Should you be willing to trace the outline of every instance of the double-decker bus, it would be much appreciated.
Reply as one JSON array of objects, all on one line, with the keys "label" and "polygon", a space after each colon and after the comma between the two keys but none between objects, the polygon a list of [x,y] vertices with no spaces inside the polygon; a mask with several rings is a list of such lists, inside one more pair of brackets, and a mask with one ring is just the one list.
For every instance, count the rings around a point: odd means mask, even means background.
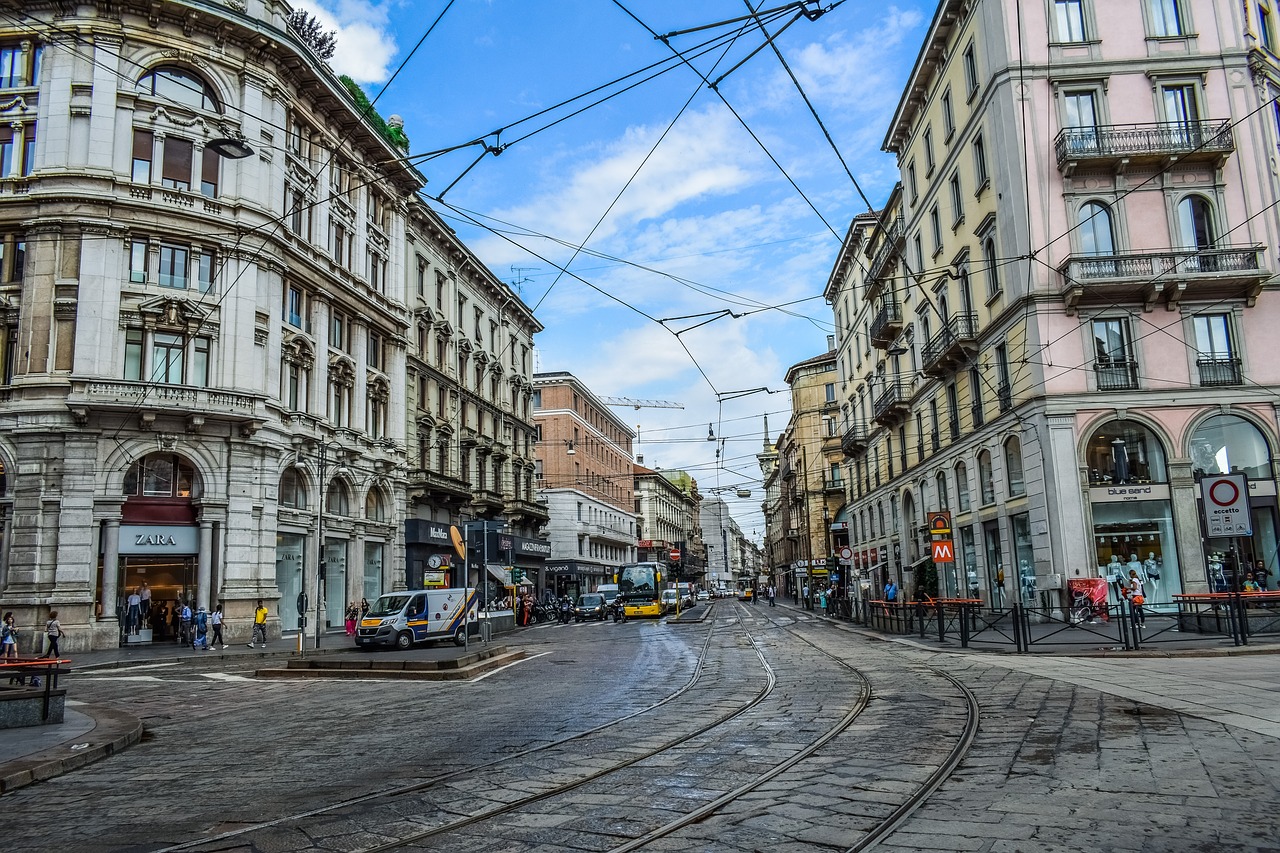
[{"label": "double-decker bus", "polygon": [[613,576],[618,588],[618,599],[622,602],[628,617],[660,617],[662,613],[662,604],[660,598],[660,592],[662,581],[663,564],[654,562],[621,565]]}]

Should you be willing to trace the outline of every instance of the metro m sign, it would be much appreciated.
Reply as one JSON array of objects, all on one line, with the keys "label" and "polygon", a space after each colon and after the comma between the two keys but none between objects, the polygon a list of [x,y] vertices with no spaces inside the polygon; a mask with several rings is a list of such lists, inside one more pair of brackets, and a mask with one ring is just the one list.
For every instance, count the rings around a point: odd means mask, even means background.
[{"label": "metro m sign", "polygon": [[932,542],[932,561],[936,564],[954,562],[954,549],[953,540],[937,540]]}]

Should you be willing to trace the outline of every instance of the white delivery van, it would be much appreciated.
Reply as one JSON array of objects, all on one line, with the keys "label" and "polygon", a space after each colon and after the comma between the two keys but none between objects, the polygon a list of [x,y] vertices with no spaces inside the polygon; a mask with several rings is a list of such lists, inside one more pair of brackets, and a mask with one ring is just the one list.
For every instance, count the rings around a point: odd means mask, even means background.
[{"label": "white delivery van", "polygon": [[619,588],[617,584],[601,584],[596,588],[595,592],[604,596],[607,607],[611,605],[619,592]]},{"label": "white delivery van", "polygon": [[477,614],[478,589],[448,589],[414,590],[383,594],[372,602],[369,609],[359,620],[355,639],[358,647],[391,646],[403,650],[411,648],[415,643],[439,639],[452,639],[459,646],[465,644],[463,616],[465,609],[463,605],[464,595],[469,593],[469,610],[468,629],[473,636],[480,632]]}]

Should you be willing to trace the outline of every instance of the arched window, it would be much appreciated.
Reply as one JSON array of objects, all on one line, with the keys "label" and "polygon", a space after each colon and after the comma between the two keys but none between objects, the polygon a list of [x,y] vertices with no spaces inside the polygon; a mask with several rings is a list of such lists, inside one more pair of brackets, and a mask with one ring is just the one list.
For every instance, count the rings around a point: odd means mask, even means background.
[{"label": "arched window", "polygon": [[350,516],[350,502],[346,486],[340,481],[336,480],[330,483],[326,496],[325,507],[325,512],[333,515]]},{"label": "arched window", "polygon": [[1009,496],[1014,497],[1024,495],[1026,491],[1024,482],[1022,458],[1019,439],[1011,436],[1006,442],[1004,447]]},{"label": "arched window", "polygon": [[960,512],[968,512],[971,508],[971,502],[969,484],[967,472],[967,466],[962,462],[956,464],[955,471],[956,487],[958,506]]},{"label": "arched window", "polygon": [[375,488],[370,490],[366,498],[365,513],[366,518],[371,521],[382,522],[386,522],[386,512],[385,503],[382,497],[381,491]]},{"label": "arched window", "polygon": [[937,486],[938,506],[940,510],[947,511],[950,507],[947,481],[945,473],[939,472],[937,476]]},{"label": "arched window", "polygon": [[981,505],[988,505],[995,502],[995,494],[991,453],[983,449],[978,456],[978,472],[981,495]]},{"label": "arched window", "polygon": [[132,463],[125,476],[123,494],[128,497],[191,499],[198,496],[194,468],[177,455],[169,453],[154,453]]},{"label": "arched window", "polygon": [[303,509],[307,507],[307,498],[306,489],[301,476],[296,469],[290,467],[285,469],[281,477],[279,487],[279,504],[285,507]]},{"label": "arched window", "polygon": [[1192,460],[1193,474],[1198,476],[1230,473],[1234,471],[1243,472],[1251,479],[1271,479],[1271,452],[1265,436],[1254,424],[1236,415],[1220,414],[1208,418],[1195,429],[1190,440],[1189,454]]},{"label": "arched window", "polygon": [[1093,431],[1086,449],[1086,461],[1091,485],[1108,485],[1126,483],[1164,483],[1168,480],[1163,446],[1157,437],[1141,424],[1131,421],[1110,421]]},{"label": "arched window", "polygon": [[199,76],[182,68],[174,66],[160,66],[143,75],[139,80],[137,86],[138,91],[189,107],[221,113],[222,109],[214,90]]},{"label": "arched window", "polygon": [[1198,251],[1212,248],[1216,242],[1213,209],[1209,202],[1202,196],[1192,195],[1182,200],[1178,206],[1178,220],[1180,244],[1184,248]]},{"label": "arched window", "polygon": [[1102,256],[1115,254],[1114,239],[1110,210],[1104,205],[1098,202],[1088,202],[1080,208],[1078,220],[1078,231],[1082,253],[1088,255]]}]

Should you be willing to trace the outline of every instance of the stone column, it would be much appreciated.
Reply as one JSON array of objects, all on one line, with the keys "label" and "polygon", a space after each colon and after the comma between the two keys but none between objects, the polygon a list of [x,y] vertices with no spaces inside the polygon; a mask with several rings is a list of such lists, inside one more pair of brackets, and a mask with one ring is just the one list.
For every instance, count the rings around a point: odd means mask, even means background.
[{"label": "stone column", "polygon": [[98,620],[105,622],[118,622],[117,608],[118,604],[118,579],[120,519],[115,518],[103,520],[103,578],[101,599],[102,613]]},{"label": "stone column", "polygon": [[0,519],[0,594],[8,586],[9,550],[11,546],[12,526],[12,506],[5,506],[3,510],[2,519]]},{"label": "stone column", "polygon": [[213,522],[209,519],[201,518],[199,525],[199,536],[197,566],[197,606],[210,610],[210,597],[212,556],[212,540]]}]

